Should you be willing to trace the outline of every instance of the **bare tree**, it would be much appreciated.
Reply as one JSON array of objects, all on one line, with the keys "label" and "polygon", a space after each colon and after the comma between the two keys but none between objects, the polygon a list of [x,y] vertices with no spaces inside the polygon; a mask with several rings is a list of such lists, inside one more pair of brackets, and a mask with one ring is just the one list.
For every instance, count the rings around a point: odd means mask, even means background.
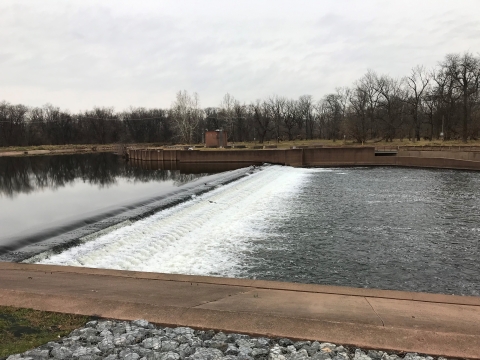
[{"label": "bare tree", "polygon": [[378,136],[377,115],[377,110],[379,106],[381,94],[380,94],[376,86],[378,77],[376,73],[370,70],[356,83],[356,89],[360,92],[362,92],[366,102],[366,118],[368,123],[368,127],[370,131],[370,138],[374,138]]},{"label": "bare tree", "polygon": [[378,117],[383,123],[383,136],[386,141],[392,141],[395,137],[398,128],[403,124],[404,118],[404,96],[402,88],[402,82],[385,75],[377,78],[375,87],[377,92],[380,94],[379,103],[380,112]]},{"label": "bare tree", "polygon": [[220,112],[220,116],[222,117],[222,123],[225,124],[225,129],[228,135],[233,138],[234,134],[234,125],[235,109],[235,105],[236,101],[233,96],[228,93],[226,93],[223,98],[219,108]]},{"label": "bare tree", "polygon": [[310,95],[304,95],[299,98],[297,105],[301,114],[301,119],[305,127],[305,131],[306,139],[313,139],[315,119],[314,116],[314,112],[313,97]]},{"label": "bare tree", "polygon": [[171,111],[171,115],[180,139],[183,143],[191,143],[192,141],[194,132],[198,125],[200,120],[204,117],[204,113],[200,106],[198,94],[194,92],[191,96],[186,90],[177,92],[175,103],[172,104]]},{"label": "bare tree", "polygon": [[468,137],[468,125],[470,118],[470,101],[472,96],[477,96],[478,94],[480,78],[480,59],[467,52],[462,55],[454,54],[449,54],[441,65],[445,69],[447,74],[453,79],[457,88],[461,95],[463,108],[462,127],[462,138],[465,143]]},{"label": "bare tree", "polygon": [[429,75],[425,70],[423,66],[419,65],[412,69],[410,75],[406,77],[406,83],[408,87],[406,101],[412,108],[414,133],[414,139],[420,140],[420,133],[421,123],[419,117],[419,110],[421,109],[421,105],[425,95],[425,91],[430,81]]},{"label": "bare tree", "polygon": [[300,121],[301,115],[299,109],[297,100],[287,100],[285,103],[285,115],[283,119],[283,125],[287,134],[289,141],[293,140],[294,130],[295,126],[297,126]]}]

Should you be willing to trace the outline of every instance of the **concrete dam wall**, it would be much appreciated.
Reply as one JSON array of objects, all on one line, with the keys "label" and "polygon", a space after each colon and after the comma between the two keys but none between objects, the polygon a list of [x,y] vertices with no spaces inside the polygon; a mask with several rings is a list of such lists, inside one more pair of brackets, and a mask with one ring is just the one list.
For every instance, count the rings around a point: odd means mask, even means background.
[{"label": "concrete dam wall", "polygon": [[165,162],[175,162],[187,164],[204,163],[245,163],[245,165],[252,165],[267,163],[299,167],[374,166],[393,166],[454,169],[469,170],[480,170],[480,151],[460,151],[450,150],[446,151],[424,150],[406,150],[400,149],[396,152],[389,152],[375,151],[375,147],[326,147],[321,148],[277,149],[241,150],[230,149],[209,151],[164,149],[128,149],[128,155],[131,160]]}]

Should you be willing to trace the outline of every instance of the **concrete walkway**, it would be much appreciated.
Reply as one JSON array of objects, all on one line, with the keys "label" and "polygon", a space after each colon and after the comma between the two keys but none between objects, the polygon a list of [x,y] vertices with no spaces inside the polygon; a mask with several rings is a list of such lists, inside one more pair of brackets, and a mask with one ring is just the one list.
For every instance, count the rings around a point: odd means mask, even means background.
[{"label": "concrete walkway", "polygon": [[0,304],[42,310],[89,315],[126,320],[141,318],[166,326],[185,326],[276,337],[316,340],[356,346],[368,349],[392,350],[462,358],[480,359],[480,297],[470,297],[300,284],[238,279],[134,272],[56,266],[9,263],[0,263]]}]

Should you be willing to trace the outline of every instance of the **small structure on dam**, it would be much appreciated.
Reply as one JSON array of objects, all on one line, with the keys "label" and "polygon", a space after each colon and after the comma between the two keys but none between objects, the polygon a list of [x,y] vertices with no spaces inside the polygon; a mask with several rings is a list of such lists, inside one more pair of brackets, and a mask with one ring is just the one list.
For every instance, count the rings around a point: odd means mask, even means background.
[{"label": "small structure on dam", "polygon": [[227,132],[222,130],[216,129],[218,130],[212,131],[206,131],[205,134],[205,146],[208,147],[223,147],[227,146]]}]

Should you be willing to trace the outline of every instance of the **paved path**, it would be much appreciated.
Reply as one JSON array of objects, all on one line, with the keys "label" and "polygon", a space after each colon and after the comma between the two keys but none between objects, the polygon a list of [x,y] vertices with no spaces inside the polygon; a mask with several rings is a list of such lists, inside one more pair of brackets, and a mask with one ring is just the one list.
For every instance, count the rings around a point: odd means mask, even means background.
[{"label": "paved path", "polygon": [[357,346],[368,349],[393,350],[465,358],[480,359],[480,297],[467,297],[431,294],[275,282],[252,280],[164,274],[12,263],[0,263],[0,304],[52,311],[90,315],[127,320],[143,318],[155,323],[168,326],[186,326],[276,337],[316,340]]}]

